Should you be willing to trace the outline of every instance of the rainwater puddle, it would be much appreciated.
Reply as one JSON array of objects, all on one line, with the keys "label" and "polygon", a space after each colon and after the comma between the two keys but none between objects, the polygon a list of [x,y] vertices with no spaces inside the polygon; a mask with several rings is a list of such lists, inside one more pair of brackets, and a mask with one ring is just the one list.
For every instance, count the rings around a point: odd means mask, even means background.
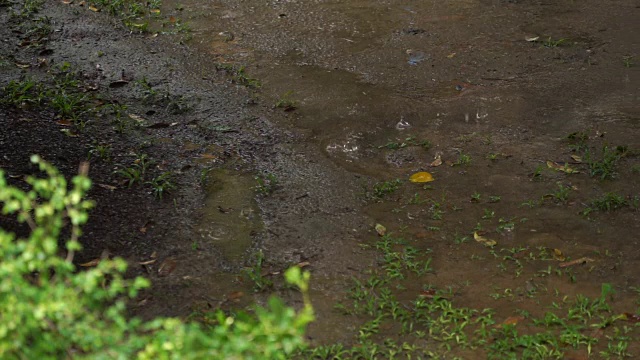
[{"label": "rainwater puddle", "polygon": [[203,212],[199,225],[199,230],[201,241],[218,249],[222,252],[226,259],[236,265],[240,264],[251,245],[253,236],[262,228],[259,211],[254,199],[255,194],[252,188],[255,184],[255,180],[252,176],[228,170],[221,169],[212,171],[208,174],[207,187],[207,195]]}]

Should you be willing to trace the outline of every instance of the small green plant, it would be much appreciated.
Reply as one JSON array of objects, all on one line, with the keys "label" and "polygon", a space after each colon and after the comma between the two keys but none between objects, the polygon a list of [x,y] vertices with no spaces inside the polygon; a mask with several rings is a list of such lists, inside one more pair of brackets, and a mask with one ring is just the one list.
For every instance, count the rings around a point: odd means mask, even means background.
[{"label": "small green plant", "polygon": [[137,183],[142,183],[144,179],[145,174],[148,168],[152,163],[146,154],[142,154],[136,159],[134,161],[131,166],[117,171],[115,172],[128,180],[128,186],[130,187]]},{"label": "small green plant", "polygon": [[618,162],[627,152],[627,148],[623,146],[619,146],[614,148],[604,145],[600,155],[596,157],[592,152],[587,149],[585,152],[583,157],[588,166],[590,176],[594,177],[598,177],[602,180],[612,179],[616,177],[616,167]]},{"label": "small green plant", "polygon": [[480,202],[481,196],[481,194],[480,193],[476,191],[471,196],[471,202]]},{"label": "small green plant", "polygon": [[625,197],[621,195],[614,192],[608,192],[601,197],[591,201],[590,206],[593,209],[600,211],[607,212],[629,206],[629,203]]},{"label": "small green plant", "polygon": [[531,173],[531,177],[533,181],[541,181],[543,177],[542,174],[545,169],[546,168],[542,165],[538,165],[534,171],[535,172]]},{"label": "small green plant", "polygon": [[398,189],[402,182],[403,181],[399,179],[395,179],[374,184],[373,189],[373,194],[372,194],[374,198],[381,199],[390,194],[394,193]]},{"label": "small green plant", "polygon": [[488,209],[484,209],[484,216],[483,214],[482,219],[491,219],[495,217],[495,211]]},{"label": "small green plant", "polygon": [[14,80],[10,81],[7,85],[2,88],[2,103],[10,105],[15,107],[22,108],[41,105],[46,97],[42,85],[29,78],[18,81]]},{"label": "small green plant", "polygon": [[628,68],[635,66],[634,56],[624,56],[622,59],[622,61],[625,67]]},{"label": "small green plant", "polygon": [[88,153],[87,160],[90,160],[95,157],[103,161],[107,162],[111,160],[111,146],[107,144],[94,143],[91,147]]},{"label": "small green plant", "polygon": [[472,160],[471,156],[460,151],[457,161],[452,164],[457,165],[466,165],[470,164]]},{"label": "small green plant", "polygon": [[245,273],[249,279],[253,284],[254,292],[260,292],[266,290],[273,287],[273,282],[269,279],[263,274],[264,255],[261,249],[256,254],[256,260],[255,264],[251,267],[244,270]]},{"label": "small green plant", "polygon": [[543,41],[543,44],[545,47],[552,48],[558,47],[563,44],[568,40],[564,38],[556,39],[552,39],[552,37],[548,37],[547,39]]},{"label": "small green plant", "polygon": [[256,192],[257,192],[261,195],[266,196],[270,195],[277,190],[278,186],[279,186],[278,181],[276,175],[271,173],[267,173],[266,175],[262,176],[256,176],[255,179],[257,184],[254,188]]},{"label": "small green plant", "polygon": [[563,203],[564,204],[568,202],[571,187],[562,185],[563,184],[559,183],[557,185],[557,190],[547,196],[551,197],[555,201],[559,203]]},{"label": "small green plant", "polygon": [[285,111],[292,111],[296,109],[297,107],[298,102],[294,100],[291,98],[294,92],[291,90],[285,93],[276,101],[275,106],[276,108],[280,108],[284,110]]},{"label": "small green plant", "polygon": [[176,188],[175,184],[172,179],[173,175],[171,172],[165,172],[160,175],[154,178],[150,181],[146,183],[151,186],[154,196],[162,200],[164,194]]},{"label": "small green plant", "polygon": [[216,69],[224,71],[231,75],[233,82],[238,84],[243,85],[249,88],[257,88],[261,87],[261,83],[259,80],[249,77],[246,73],[244,65],[238,67],[231,64],[216,64]]}]

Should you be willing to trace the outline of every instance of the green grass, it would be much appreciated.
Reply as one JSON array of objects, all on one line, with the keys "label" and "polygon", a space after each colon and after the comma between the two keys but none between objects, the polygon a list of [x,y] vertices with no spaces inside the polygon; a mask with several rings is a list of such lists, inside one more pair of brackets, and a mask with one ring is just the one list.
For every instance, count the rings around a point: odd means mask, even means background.
[{"label": "green grass", "polygon": [[268,173],[263,176],[256,176],[255,178],[257,185],[253,188],[257,193],[263,196],[267,196],[271,194],[276,191],[279,185],[279,182],[275,174]]},{"label": "green grass", "polygon": [[402,180],[398,179],[394,179],[396,180],[392,180],[376,183],[373,187],[372,196],[377,199],[381,199],[397,191],[402,183]]},{"label": "green grass", "polygon": [[293,91],[289,91],[285,93],[276,101],[275,106],[276,108],[280,108],[284,110],[285,111],[292,111],[296,109],[297,109],[298,104],[299,103],[291,98],[292,97],[294,92]]},{"label": "green grass", "polygon": [[168,193],[176,188],[175,182],[173,180],[173,174],[170,172],[165,172],[155,177],[150,181],[146,182],[146,184],[150,185],[152,189],[152,192],[156,198],[162,199],[164,194]]}]

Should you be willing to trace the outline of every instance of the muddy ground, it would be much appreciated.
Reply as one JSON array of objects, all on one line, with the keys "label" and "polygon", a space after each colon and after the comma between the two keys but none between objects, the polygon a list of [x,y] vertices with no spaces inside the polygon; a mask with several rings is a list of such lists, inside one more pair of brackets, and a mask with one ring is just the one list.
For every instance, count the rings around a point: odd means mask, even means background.
[{"label": "muddy ground", "polygon": [[[22,175],[33,172],[27,161],[30,154],[39,153],[71,176],[80,162],[89,159],[94,187],[90,195],[98,204],[85,231],[80,265],[107,253],[128,259],[131,275],[149,276],[154,286],[132,304],[131,313],[145,317],[201,315],[216,308],[236,308],[263,301],[268,294],[295,295],[280,285],[279,272],[293,264],[302,264],[313,273],[313,300],[319,317],[308,332],[312,345],[339,343],[362,346],[364,340],[356,336],[369,319],[356,311],[336,311],[334,305],[354,300],[353,278],[365,279],[387,265],[374,225],[381,224],[402,245],[417,249],[420,260],[430,259],[430,270],[396,286],[394,293],[405,308],[414,296],[432,297],[431,289],[447,289],[456,307],[494,310],[493,322],[535,322],[522,314],[542,317],[551,307],[577,297],[599,298],[604,283],[612,285],[611,314],[636,313],[640,258],[638,247],[639,161],[640,9],[636,1],[464,1],[443,2],[361,1],[338,2],[253,1],[165,2],[162,12],[188,22],[191,32],[168,34],[156,27],[147,33],[130,32],[119,19],[73,3],[47,2],[38,14],[49,17],[52,32],[38,39],[13,16],[9,6],[2,7],[3,39],[0,51],[2,84],[31,77],[53,88],[69,75],[78,81],[73,90],[86,96],[87,110],[71,122],[50,106],[6,102],[1,108],[0,164],[18,184]],[[579,330],[597,340],[596,351],[565,345],[561,350],[572,358],[615,357],[607,346],[626,340],[629,354],[638,353],[637,331],[629,331],[622,340],[608,324],[599,334]],[[174,188],[155,198],[153,180],[169,171]],[[465,349],[438,348],[441,357],[485,358]],[[391,321],[379,330],[380,339],[406,340]],[[144,179],[129,186],[122,170],[140,168],[146,161]],[[427,170],[436,181],[411,184],[410,175]],[[256,267],[260,252],[265,255],[262,267]],[[630,315],[625,325],[635,327]]]}]

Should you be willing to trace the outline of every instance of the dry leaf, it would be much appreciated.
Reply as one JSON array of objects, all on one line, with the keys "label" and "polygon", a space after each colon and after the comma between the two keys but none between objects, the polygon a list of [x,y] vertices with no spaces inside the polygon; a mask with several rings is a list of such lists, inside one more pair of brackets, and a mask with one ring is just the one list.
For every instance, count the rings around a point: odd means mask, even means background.
[{"label": "dry leaf", "polygon": [[568,267],[580,264],[584,264],[584,263],[596,261],[592,259],[587,257],[583,257],[578,259],[567,262],[566,262],[559,264],[559,267],[562,268]]},{"label": "dry leaf", "polygon": [[575,169],[570,167],[565,162],[564,166],[552,161],[547,161],[546,163],[549,168],[564,172],[568,174],[576,173],[580,172]]},{"label": "dry leaf", "polygon": [[79,135],[73,132],[69,129],[61,129],[60,131],[64,133],[66,135],[70,137],[78,137]]},{"label": "dry leaf", "polygon": [[496,327],[499,328],[506,325],[518,325],[516,324],[526,319],[522,316],[511,316],[507,318],[502,322],[503,323],[497,325]]},{"label": "dry leaf", "polygon": [[582,158],[580,156],[573,154],[575,155],[571,155],[571,158],[576,162],[580,163],[582,162]]},{"label": "dry leaf", "polygon": [[137,263],[140,265],[149,265],[155,263],[157,259],[151,259],[153,260],[144,261]]},{"label": "dry leaf", "polygon": [[527,42],[534,42],[538,40],[539,38],[539,36],[526,36],[525,39]]},{"label": "dry leaf", "polygon": [[98,12],[101,10],[94,6],[89,6],[89,8],[91,11]]},{"label": "dry leaf", "polygon": [[94,267],[98,265],[102,259],[103,258],[97,258],[83,264],[79,264],[79,266],[86,267]]},{"label": "dry leaf", "polygon": [[150,13],[156,14],[160,14],[160,9],[152,9],[151,8]]},{"label": "dry leaf", "polygon": [[491,247],[495,246],[497,243],[495,240],[489,239],[478,234],[478,232],[474,232],[474,239],[478,242],[484,245],[484,246]]},{"label": "dry leaf", "polygon": [[636,314],[628,313],[624,313],[622,318],[625,320],[635,323],[636,323],[640,322],[640,315]]},{"label": "dry leaf", "polygon": [[554,258],[559,261],[565,261],[566,259],[566,258],[560,249],[554,248],[553,250],[554,254]]},{"label": "dry leaf", "polygon": [[383,236],[385,235],[387,230],[386,227],[380,224],[376,224],[375,227],[375,229],[379,236]]},{"label": "dry leaf", "polygon": [[58,125],[67,126],[71,126],[73,124],[71,120],[63,119],[61,119],[56,122]]},{"label": "dry leaf", "polygon": [[232,301],[236,301],[238,300],[245,295],[244,292],[240,291],[236,291],[232,292],[227,295],[227,299]]},{"label": "dry leaf", "polygon": [[443,162],[442,161],[441,156],[438,155],[435,159],[430,165],[432,167],[438,167],[438,166],[442,165]]},{"label": "dry leaf", "polygon": [[158,275],[161,277],[168,276],[175,269],[177,265],[176,261],[170,258],[166,258],[161,264],[158,269]]},{"label": "dry leaf", "polygon": [[135,114],[128,114],[129,117],[134,120],[140,123],[142,123],[146,120],[140,116],[139,116]]},{"label": "dry leaf", "polygon": [[451,59],[452,58],[457,54],[455,53],[456,52],[452,53],[448,55],[447,54],[447,58]]},{"label": "dry leaf", "polygon": [[147,232],[147,227],[151,224],[153,223],[150,221],[146,221],[148,222],[144,223],[140,229],[140,232],[144,234],[148,233]]},{"label": "dry leaf", "polygon": [[414,183],[422,183],[434,181],[433,177],[430,173],[426,172],[417,172],[411,176],[409,180]]},{"label": "dry leaf", "polygon": [[96,184],[100,187],[106,189],[110,191],[113,191],[118,188],[115,186],[104,184]]},{"label": "dry leaf", "polygon": [[176,18],[174,16],[170,16],[169,18],[169,22],[173,24],[174,23],[176,22]]}]

